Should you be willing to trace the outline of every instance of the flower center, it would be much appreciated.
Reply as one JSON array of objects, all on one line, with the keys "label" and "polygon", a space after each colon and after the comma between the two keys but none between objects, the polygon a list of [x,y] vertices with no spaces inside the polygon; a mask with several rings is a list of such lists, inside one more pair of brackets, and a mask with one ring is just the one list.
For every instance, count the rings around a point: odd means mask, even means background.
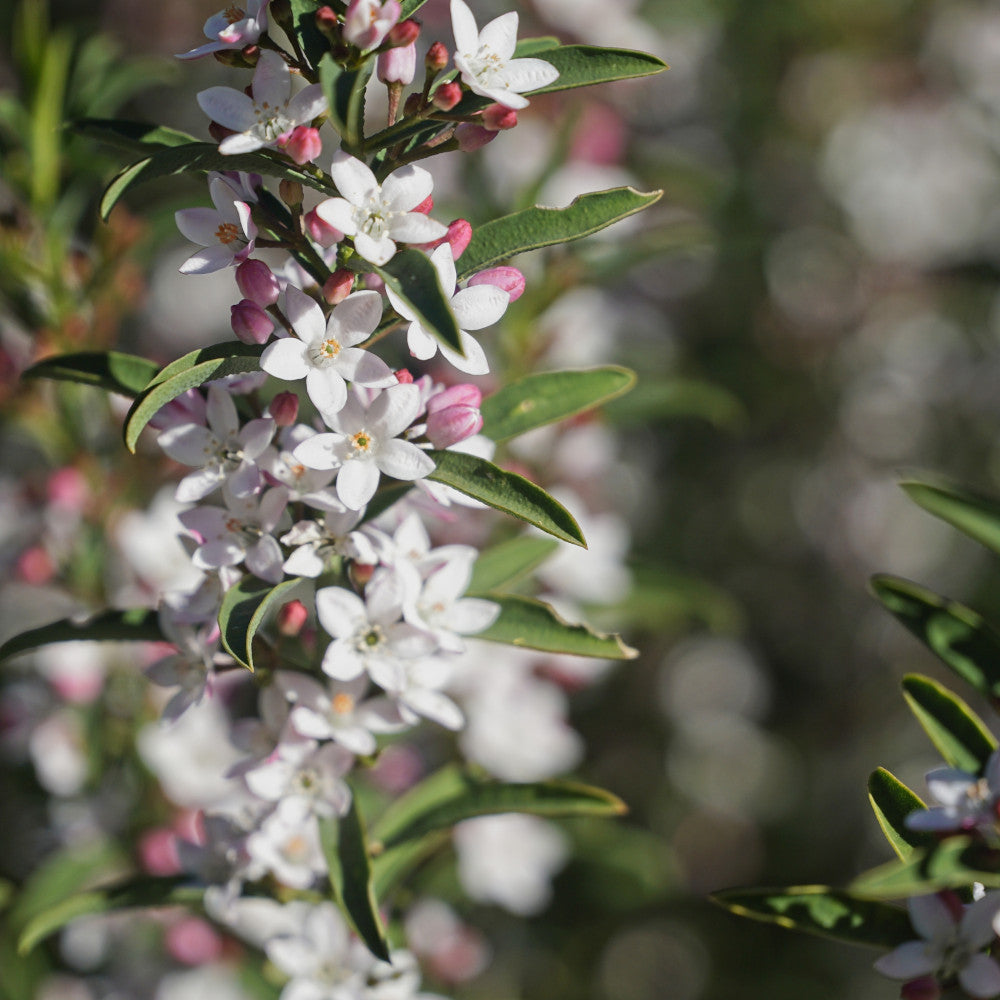
[{"label": "flower center", "polygon": [[351,444],[353,451],[352,457],[356,457],[359,455],[367,454],[371,449],[373,444],[373,439],[367,431],[362,429],[355,433],[351,438]]},{"label": "flower center", "polygon": [[350,713],[354,707],[354,700],[351,696],[344,692],[339,692],[332,700],[332,708],[334,712],[340,715],[345,715]]},{"label": "flower center", "polygon": [[337,359],[342,350],[342,346],[338,340],[333,337],[329,337],[321,342],[311,350],[311,357],[313,364],[319,367],[325,367],[331,362]]},{"label": "flower center", "polygon": [[377,625],[373,625],[367,630],[359,635],[356,645],[360,652],[365,653],[374,651],[384,641],[384,634],[381,628]]},{"label": "flower center", "polygon": [[215,235],[219,242],[227,246],[240,238],[240,232],[238,227],[233,223],[221,223],[216,231]]}]

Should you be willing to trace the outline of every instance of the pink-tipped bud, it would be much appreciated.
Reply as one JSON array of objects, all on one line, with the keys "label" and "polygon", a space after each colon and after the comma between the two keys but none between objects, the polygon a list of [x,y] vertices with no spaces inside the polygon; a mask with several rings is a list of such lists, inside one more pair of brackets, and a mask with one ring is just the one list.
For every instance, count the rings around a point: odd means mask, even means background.
[{"label": "pink-tipped bud", "polygon": [[437,393],[429,398],[426,408],[428,414],[435,413],[453,406],[460,405],[479,408],[482,401],[482,393],[478,386],[470,383],[460,383],[452,386]]},{"label": "pink-tipped bud", "polygon": [[308,610],[301,601],[293,600],[283,605],[278,613],[277,620],[278,629],[281,634],[290,637],[298,636],[308,619]]},{"label": "pink-tipped bud", "polygon": [[332,305],[336,305],[343,301],[352,291],[355,275],[353,271],[342,268],[336,270],[328,277],[323,286],[322,293],[325,301]]},{"label": "pink-tipped bud", "polygon": [[391,49],[380,54],[377,60],[377,71],[378,79],[384,83],[397,83],[403,85],[409,85],[414,80],[416,69],[416,49],[415,44],[411,44]]},{"label": "pink-tipped bud", "polygon": [[498,103],[494,103],[488,106],[482,113],[483,126],[490,131],[499,131],[512,129],[518,124],[517,111]]},{"label": "pink-tipped bud", "polygon": [[440,111],[450,111],[460,102],[462,95],[462,90],[460,85],[453,80],[443,84],[437,88],[432,96],[432,102]]},{"label": "pink-tipped bud", "polygon": [[395,48],[413,45],[420,35],[420,24],[412,19],[407,19],[394,25],[387,35],[385,44]]},{"label": "pink-tipped bud", "polygon": [[430,47],[425,57],[425,67],[429,72],[434,73],[442,71],[448,64],[450,57],[447,47],[441,41],[435,41]]},{"label": "pink-tipped bud", "polygon": [[403,368],[394,372],[395,376],[399,384],[412,384],[414,380],[412,373],[410,373],[408,369]]},{"label": "pink-tipped bud", "polygon": [[331,6],[325,5],[316,10],[315,16],[316,27],[328,38],[332,40],[339,40],[340,36],[340,24],[338,16]]},{"label": "pink-tipped bud", "polygon": [[516,268],[508,266],[499,266],[479,272],[471,277],[468,282],[469,286],[487,284],[493,285],[508,293],[510,303],[516,301],[523,294],[525,287],[525,279],[523,273]]},{"label": "pink-tipped bud", "polygon": [[302,125],[298,125],[277,144],[293,159],[296,164],[302,165],[315,159],[322,151],[322,142],[318,129]]},{"label": "pink-tipped bud", "polygon": [[263,344],[267,341],[274,329],[274,323],[268,314],[256,303],[248,299],[244,299],[231,307],[231,326],[238,339],[247,344]]},{"label": "pink-tipped bud", "polygon": [[315,209],[304,214],[303,219],[306,231],[311,239],[322,247],[327,248],[341,241],[344,236],[343,232],[325,222],[318,214]]},{"label": "pink-tipped bud", "polygon": [[137,850],[140,864],[144,871],[152,875],[167,876],[179,873],[182,868],[177,849],[177,837],[175,832],[164,826],[149,830],[140,837]]},{"label": "pink-tipped bud", "polygon": [[472,152],[491,142],[498,134],[498,132],[489,130],[480,125],[467,123],[458,124],[455,135],[460,151],[465,152]]},{"label": "pink-tipped bud", "polygon": [[433,209],[434,205],[433,196],[429,195],[425,199],[411,209],[410,211],[428,215]]},{"label": "pink-tipped bud", "polygon": [[90,499],[91,491],[83,474],[74,466],[65,466],[52,473],[46,484],[46,491],[48,502],[62,511],[76,513],[81,513]]},{"label": "pink-tipped bud", "polygon": [[473,232],[471,224],[466,219],[457,219],[449,223],[447,235],[445,238],[451,247],[453,259],[457,260],[468,246],[471,240]]},{"label": "pink-tipped bud", "polygon": [[164,946],[167,953],[177,961],[187,966],[199,966],[219,959],[224,951],[223,939],[208,922],[199,917],[185,916],[167,928],[164,938]]},{"label": "pink-tipped bud", "polygon": [[39,586],[49,582],[55,575],[56,567],[52,559],[42,546],[34,546],[23,551],[16,561],[14,571],[17,579],[30,585]]},{"label": "pink-tipped bud", "polygon": [[242,295],[259,306],[265,308],[276,303],[280,293],[280,283],[266,263],[257,259],[246,259],[236,269],[235,274],[236,282]]},{"label": "pink-tipped bud", "polygon": [[478,406],[455,404],[427,414],[427,437],[436,449],[445,449],[478,433],[483,425],[483,419]]},{"label": "pink-tipped bud", "polygon": [[299,398],[294,392],[287,391],[275,394],[268,407],[268,413],[278,427],[292,426],[297,420],[299,407]]},{"label": "pink-tipped bud", "polygon": [[355,587],[362,588],[371,580],[377,567],[371,564],[352,562],[349,569],[349,573],[351,580]]}]

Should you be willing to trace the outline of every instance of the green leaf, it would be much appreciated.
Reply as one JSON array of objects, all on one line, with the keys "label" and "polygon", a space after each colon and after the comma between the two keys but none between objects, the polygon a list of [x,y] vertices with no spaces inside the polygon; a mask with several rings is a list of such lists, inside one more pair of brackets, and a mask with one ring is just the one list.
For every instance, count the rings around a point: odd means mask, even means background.
[{"label": "green leaf", "polygon": [[541,52],[555,48],[561,44],[557,36],[540,36],[519,39],[515,47],[515,57],[520,58],[538,56]]},{"label": "green leaf", "polygon": [[979,881],[988,888],[1000,888],[1000,874],[997,870],[1000,859],[998,852],[967,836],[948,837],[933,848],[914,850],[907,858],[890,862],[864,873],[852,882],[849,888],[851,892],[863,897],[882,898],[900,898],[936,892],[942,889],[963,889]]},{"label": "green leaf", "polygon": [[558,548],[558,543],[555,539],[521,536],[498,544],[482,552],[475,562],[471,579],[467,589],[468,594],[482,594],[510,586],[524,578],[551,556]]},{"label": "green leaf", "polygon": [[648,426],[650,422],[683,419],[702,419],[719,428],[731,428],[739,425],[746,416],[745,408],[738,398],[725,388],[703,380],[673,377],[667,378],[647,378],[643,376],[627,396],[612,401],[605,410],[607,420],[617,426]]},{"label": "green leaf", "polygon": [[122,611],[116,610],[105,611],[84,619],[65,618],[14,636],[0,646],[0,660],[50,644],[73,641],[165,641],[159,626],[157,613],[154,609],[137,608]]},{"label": "green leaf", "polygon": [[327,103],[331,122],[342,138],[342,147],[346,152],[357,153],[363,147],[364,103],[365,88],[374,69],[375,57],[371,56],[363,66],[347,70],[334,61],[332,54],[328,52],[322,56],[319,65],[319,77]]},{"label": "green leaf", "polygon": [[192,172],[203,173],[211,171],[247,171],[299,182],[314,187],[324,187],[320,179],[268,150],[242,154],[226,155],[219,152],[217,146],[211,143],[197,142],[161,148],[122,169],[110,182],[103,193],[100,205],[101,218],[106,221],[114,207],[124,194],[134,187],[162,177]]},{"label": "green leaf", "polygon": [[400,16],[399,20],[404,20],[413,16],[428,0],[402,0]]},{"label": "green leaf", "polygon": [[500,605],[501,611],[497,620],[488,628],[476,634],[475,638],[543,651],[620,660],[633,659],[638,656],[637,650],[627,646],[619,635],[596,632],[586,625],[569,623],[559,616],[548,604],[518,595],[489,594],[483,596]]},{"label": "green leaf", "polygon": [[316,11],[319,6],[318,0],[289,0],[294,28],[300,46],[311,66],[317,69],[324,55],[329,51],[331,45],[316,25],[315,18]]},{"label": "green leaf", "polygon": [[963,700],[933,679],[918,674],[910,674],[903,678],[902,686],[905,699],[935,746],[949,766],[974,774],[981,773],[989,757],[997,747],[997,742],[982,721]]},{"label": "green leaf", "polygon": [[665,62],[650,54],[638,51],[583,45],[561,45],[556,48],[532,52],[535,57],[543,59],[557,69],[561,75],[553,83],[530,92],[536,95],[657,74],[669,68]]},{"label": "green leaf", "polygon": [[914,849],[930,847],[937,841],[933,834],[909,829],[905,823],[906,818],[915,811],[926,808],[924,802],[910,789],[884,768],[878,768],[870,775],[868,783],[869,800],[881,829],[898,856],[904,859],[911,855]]},{"label": "green leaf", "polygon": [[141,432],[152,418],[162,407],[187,391],[210,381],[230,375],[258,371],[263,346],[228,342],[191,352],[164,368],[135,400],[126,417],[124,427],[124,440],[129,450],[134,452]]},{"label": "green leaf", "polygon": [[126,882],[73,895],[34,917],[27,923],[18,940],[18,950],[21,955],[27,954],[41,941],[81,916],[107,913],[128,908],[144,908],[174,905],[189,905],[200,902],[204,893],[203,889],[183,885],[186,876],[148,877],[134,878]]},{"label": "green leaf", "polygon": [[374,270],[393,291],[410,307],[417,322],[446,346],[463,355],[457,322],[449,304],[449,297],[442,291],[436,270],[426,255],[414,249],[405,249],[397,252],[389,262],[382,266],[376,266],[356,258],[364,270]]},{"label": "green leaf", "polygon": [[483,433],[494,441],[501,442],[541,426],[559,421],[597,406],[626,392],[636,383],[635,374],[626,368],[610,366],[595,369],[546,372],[529,375],[507,385],[482,401]]},{"label": "green leaf", "polygon": [[467,454],[446,450],[429,452],[437,466],[428,478],[455,489],[488,505],[534,525],[560,539],[584,546],[586,542],[576,521],[566,509],[542,489],[525,478],[502,469],[486,460]]},{"label": "green leaf", "polygon": [[388,945],[380,917],[372,883],[371,861],[362,820],[357,808],[356,797],[352,796],[351,804],[347,814],[339,818],[329,817],[320,819],[320,836],[328,866],[330,882],[336,898],[354,929],[374,956],[386,962],[390,961]]},{"label": "green leaf", "polygon": [[916,503],[930,513],[942,519],[990,549],[1000,555],[1000,502],[954,487],[940,487],[915,481],[906,481],[900,485]]},{"label": "green leaf", "polygon": [[253,640],[268,613],[291,599],[291,592],[302,582],[301,578],[292,578],[276,585],[249,575],[227,591],[223,599],[218,618],[223,647],[241,664],[254,672],[253,649]]},{"label": "green leaf", "polygon": [[789,929],[834,939],[851,944],[884,948],[893,948],[915,937],[907,911],[901,907],[859,897],[848,892],[820,885],[808,885],[777,889],[738,889],[713,893],[709,899],[735,914]]},{"label": "green leaf", "polygon": [[83,118],[70,122],[68,127],[73,131],[83,136],[106,144],[130,154],[144,156],[149,154],[151,146],[174,147],[188,145],[200,142],[197,138],[188,134],[165,126],[128,120],[93,118]]},{"label": "green leaf", "polygon": [[965,681],[982,694],[993,699],[1000,699],[1000,636],[982,616],[967,607],[905,580],[887,575],[878,575],[871,579],[871,590],[881,603],[908,629],[935,653]]},{"label": "green leaf", "polygon": [[532,207],[483,224],[475,229],[470,243],[457,263],[459,280],[500,263],[519,253],[580,239],[603,229],[654,204],[663,194],[659,191],[643,193],[631,187],[622,187],[577,196],[566,208]]},{"label": "green leaf", "polygon": [[114,351],[102,352],[82,352],[62,355],[44,359],[24,371],[21,378],[42,378],[69,381],[96,386],[120,394],[133,397],[143,390],[159,369],[158,365],[144,358]]},{"label": "green leaf", "polygon": [[625,804],[610,792],[580,783],[562,780],[510,784],[474,777],[457,765],[448,765],[423,781],[390,806],[372,827],[372,837],[386,850],[417,840],[437,830],[447,829],[466,819],[489,814],[520,812],[549,817],[621,815],[627,811]]}]

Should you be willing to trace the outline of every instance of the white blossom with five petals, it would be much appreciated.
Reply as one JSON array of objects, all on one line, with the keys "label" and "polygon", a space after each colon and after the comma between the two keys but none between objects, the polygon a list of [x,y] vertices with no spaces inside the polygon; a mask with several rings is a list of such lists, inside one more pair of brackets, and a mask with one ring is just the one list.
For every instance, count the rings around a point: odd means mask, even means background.
[{"label": "white blossom with five petals", "polygon": [[175,222],[180,231],[187,239],[203,248],[188,258],[179,269],[183,274],[207,274],[242,262],[253,251],[257,230],[252,220],[250,206],[240,198],[232,183],[220,174],[215,174],[210,178],[209,192],[215,208],[199,207],[180,210],[175,213]]}]

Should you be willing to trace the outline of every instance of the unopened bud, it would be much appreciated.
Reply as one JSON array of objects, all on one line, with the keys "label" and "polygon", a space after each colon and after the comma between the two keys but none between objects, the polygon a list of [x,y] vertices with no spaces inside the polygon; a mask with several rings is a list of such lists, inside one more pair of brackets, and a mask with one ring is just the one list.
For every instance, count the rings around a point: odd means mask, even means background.
[{"label": "unopened bud", "polygon": [[428,414],[435,413],[453,406],[461,405],[479,408],[482,401],[482,393],[478,386],[470,383],[460,383],[443,390],[430,397],[427,403],[426,409]]},{"label": "unopened bud", "polygon": [[371,579],[377,567],[375,565],[353,562],[350,566],[349,572],[351,580],[355,587],[359,589],[364,587]]},{"label": "unopened bud", "polygon": [[244,299],[231,307],[231,323],[233,331],[239,340],[248,344],[262,344],[266,342],[274,329],[274,323],[266,312],[254,302],[248,299]]},{"label": "unopened bud", "polygon": [[377,61],[377,71],[378,79],[384,83],[396,83],[404,85],[410,85],[415,77],[416,65],[416,48],[414,43],[400,47],[393,48],[379,55]]},{"label": "unopened bud", "polygon": [[[291,157],[296,164],[302,165],[317,158],[322,153],[322,142],[318,129],[300,124],[278,142],[279,147]],[[302,194],[302,186],[298,185],[298,201],[294,204],[301,204]],[[282,184],[292,184],[297,182],[282,181]],[[292,204],[283,197],[287,204]]]},{"label": "unopened bud", "polygon": [[336,41],[340,41],[340,24],[339,19],[335,11],[328,4],[318,8],[315,14],[315,19],[316,25],[320,32],[329,39]]},{"label": "unopened bud", "polygon": [[478,433],[483,425],[483,418],[478,407],[466,405],[452,405],[427,415],[427,437],[436,449],[445,449]]},{"label": "unopened bud", "polygon": [[420,24],[412,19],[406,19],[393,26],[386,37],[385,44],[394,48],[412,45],[420,35]]},{"label": "unopened bud", "polygon": [[226,66],[232,68],[246,68],[246,62],[241,51],[236,49],[225,49],[213,52],[214,57],[217,61]]},{"label": "unopened bud", "polygon": [[293,637],[298,635],[301,631],[308,619],[308,610],[301,601],[293,600],[283,605],[280,609],[277,616],[277,624],[278,630],[283,636]]},{"label": "unopened bud", "polygon": [[257,259],[246,259],[236,268],[235,275],[236,282],[242,295],[263,308],[276,303],[280,293],[280,283],[266,263]]},{"label": "unopened bud", "polygon": [[498,103],[494,103],[485,108],[482,114],[483,127],[491,131],[510,130],[518,124],[517,111]]},{"label": "unopened bud", "polygon": [[445,236],[423,244],[415,244],[416,248],[429,254],[443,243],[448,243],[451,248],[453,259],[457,260],[469,244],[472,234],[472,228],[468,221],[463,219],[458,219],[449,224]]},{"label": "unopened bud", "polygon": [[499,134],[481,126],[468,123],[463,123],[458,125],[455,132],[455,138],[458,142],[459,151],[472,152],[491,142]]},{"label": "unopened bud", "polygon": [[399,384],[411,384],[415,381],[412,374],[408,369],[402,368],[394,372],[394,374]]},{"label": "unopened bud", "polygon": [[471,277],[468,282],[469,286],[476,285],[489,284],[498,287],[508,294],[510,302],[516,301],[523,294],[525,287],[525,279],[523,273],[516,268],[508,266],[499,266],[479,272]]},{"label": "unopened bud", "polygon": [[324,283],[322,293],[325,301],[332,305],[336,305],[343,301],[352,291],[355,275],[351,270],[341,268],[333,272]]},{"label": "unopened bud", "polygon": [[408,116],[417,113],[420,109],[422,105],[422,95],[415,93],[408,96],[404,104],[404,114]]},{"label": "unopened bud", "polygon": [[268,413],[274,421],[277,426],[284,427],[291,426],[297,421],[299,406],[299,399],[296,393],[289,391],[276,394],[268,406]]},{"label": "unopened bud", "polygon": [[450,59],[447,47],[440,41],[435,41],[430,47],[425,57],[425,67],[429,72],[434,73],[441,72],[447,65]]},{"label": "unopened bud", "polygon": [[460,102],[462,95],[462,90],[460,85],[454,81],[449,81],[439,86],[434,92],[432,96],[432,102],[439,110],[446,111],[450,111]]},{"label": "unopened bud", "polygon": [[304,215],[303,219],[306,231],[310,238],[322,247],[327,248],[341,241],[344,236],[343,232],[330,225],[313,209]]}]

